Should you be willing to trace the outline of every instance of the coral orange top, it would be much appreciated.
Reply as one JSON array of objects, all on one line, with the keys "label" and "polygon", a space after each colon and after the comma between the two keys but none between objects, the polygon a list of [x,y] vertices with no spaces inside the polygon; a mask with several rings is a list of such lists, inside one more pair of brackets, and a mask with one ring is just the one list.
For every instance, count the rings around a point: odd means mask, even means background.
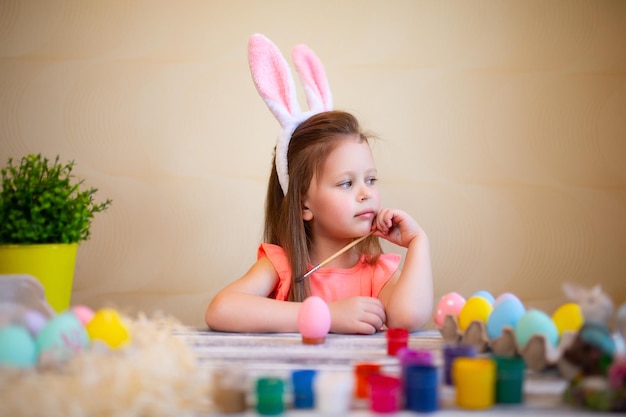
[{"label": "coral orange top", "polygon": [[[384,286],[398,269],[401,259],[400,254],[382,254],[375,265],[368,264],[363,257],[354,267],[345,269],[335,268],[321,268],[310,276],[310,286],[312,295],[316,295],[328,302],[334,301],[354,296],[366,296],[377,297]],[[279,246],[271,244],[262,243],[258,249],[257,259],[267,256],[279,275],[279,283],[270,297],[283,301],[287,301],[291,282],[291,269],[284,250]]]}]

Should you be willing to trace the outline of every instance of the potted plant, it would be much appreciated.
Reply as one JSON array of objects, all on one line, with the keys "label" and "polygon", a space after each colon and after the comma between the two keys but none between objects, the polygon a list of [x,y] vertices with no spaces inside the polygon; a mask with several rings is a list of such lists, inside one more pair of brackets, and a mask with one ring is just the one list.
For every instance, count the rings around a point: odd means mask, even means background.
[{"label": "potted plant", "polygon": [[58,155],[53,161],[38,154],[29,154],[16,163],[10,157],[5,167],[1,169],[2,185],[0,192],[0,274],[29,274],[35,276],[41,283],[44,288],[47,302],[58,312],[67,309],[70,304],[75,262],[78,244],[90,238],[90,229],[94,214],[105,211],[112,202],[108,199],[101,203],[96,203],[93,198],[98,189],[83,186],[85,181],[76,179],[72,173],[74,162],[61,163]]}]

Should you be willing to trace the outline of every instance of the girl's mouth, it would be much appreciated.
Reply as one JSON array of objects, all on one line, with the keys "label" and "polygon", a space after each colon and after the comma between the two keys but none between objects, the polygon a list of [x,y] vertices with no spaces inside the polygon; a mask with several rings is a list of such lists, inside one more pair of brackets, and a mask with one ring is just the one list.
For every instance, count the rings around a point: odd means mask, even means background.
[{"label": "girl's mouth", "polygon": [[365,219],[371,219],[374,217],[375,213],[372,211],[364,211],[356,214],[355,217]]}]

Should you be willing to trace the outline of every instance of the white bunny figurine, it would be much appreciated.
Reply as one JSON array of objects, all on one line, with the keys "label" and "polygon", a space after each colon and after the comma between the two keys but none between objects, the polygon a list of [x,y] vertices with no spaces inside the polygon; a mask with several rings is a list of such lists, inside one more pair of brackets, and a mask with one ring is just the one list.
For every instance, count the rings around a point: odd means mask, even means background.
[{"label": "white bunny figurine", "polygon": [[602,291],[600,285],[595,285],[591,290],[578,285],[570,283],[564,283],[562,287],[564,292],[567,297],[579,305],[586,323],[591,322],[599,323],[607,326],[613,314],[614,309],[612,300]]},{"label": "white bunny figurine", "polygon": [[584,319],[584,323],[571,343],[563,352],[559,361],[559,368],[562,375],[569,379],[579,376],[587,377],[602,376],[604,372],[604,361],[614,356],[616,352],[616,344],[609,328],[609,322],[613,314],[613,302],[601,289],[599,284],[590,289],[585,288],[575,284],[565,283],[562,287],[566,296],[579,305]]}]

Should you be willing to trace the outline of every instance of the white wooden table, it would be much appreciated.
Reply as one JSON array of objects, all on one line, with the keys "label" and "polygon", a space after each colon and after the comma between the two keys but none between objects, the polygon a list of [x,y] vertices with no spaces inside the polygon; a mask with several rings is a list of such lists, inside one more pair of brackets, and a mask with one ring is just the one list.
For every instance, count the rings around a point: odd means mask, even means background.
[{"label": "white wooden table", "polygon": [[[246,374],[250,383],[250,392],[253,397],[253,382],[260,377],[280,377],[288,381],[292,371],[298,369],[314,369],[318,371],[336,371],[353,372],[354,364],[360,362],[376,362],[381,364],[383,373],[397,374],[400,369],[398,358],[387,355],[387,344],[384,333],[369,336],[329,334],[325,343],[320,345],[303,345],[299,333],[277,334],[243,334],[214,332],[202,329],[196,330],[191,329],[176,333],[176,337],[182,337],[197,354],[202,369],[211,372],[221,369],[238,369]],[[567,383],[555,372],[545,371],[541,373],[527,372],[524,387],[524,403],[517,405],[495,405],[491,408],[480,411],[465,410],[455,406],[455,391],[453,387],[439,385],[440,409],[430,415],[442,416],[523,415],[552,416],[578,415],[585,416],[615,415],[576,408],[564,403],[561,395]],[[408,347],[415,349],[430,349],[434,351],[436,364],[443,368],[442,348],[444,343],[438,331],[424,331],[411,334]],[[355,403],[348,415],[361,416],[374,415],[367,404]],[[316,415],[315,411],[290,409],[287,402],[283,416],[301,416]],[[250,408],[239,415],[257,415],[252,398]],[[420,413],[403,410],[393,415],[400,416],[416,416]]]}]

